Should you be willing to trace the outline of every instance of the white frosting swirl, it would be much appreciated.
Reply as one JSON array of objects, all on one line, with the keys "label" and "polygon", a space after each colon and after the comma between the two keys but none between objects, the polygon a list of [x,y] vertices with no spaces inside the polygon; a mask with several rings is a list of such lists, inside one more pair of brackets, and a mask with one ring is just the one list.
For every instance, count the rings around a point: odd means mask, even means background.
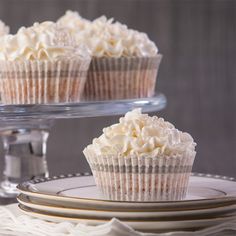
[{"label": "white frosting swirl", "polygon": [[0,36],[2,36],[8,34],[9,34],[9,27],[5,25],[5,23],[0,20]]},{"label": "white frosting swirl", "polygon": [[63,58],[90,58],[89,51],[84,48],[76,46],[75,40],[72,40],[74,36],[70,33],[68,29],[61,28],[56,24],[52,22],[47,21],[40,24],[36,23],[31,27],[28,28],[22,27],[19,29],[16,35],[7,35],[0,38],[1,49],[0,52],[0,59],[3,60],[13,61],[18,60],[53,60]]},{"label": "white frosting swirl", "polygon": [[84,19],[77,13],[68,11],[66,15],[60,18],[58,22],[62,25],[71,29],[76,36],[77,42],[86,44],[91,51],[93,57],[119,57],[123,56],[128,57],[145,57],[156,56],[158,52],[156,45],[148,38],[147,34],[143,33],[130,29],[125,25],[118,22],[113,23],[113,19],[108,19],[104,16],[98,18],[91,22]]},{"label": "white frosting swirl", "polygon": [[128,113],[120,119],[119,123],[103,129],[103,133],[100,137],[93,140],[92,144],[88,145],[84,152],[88,151],[95,155],[109,155],[128,156],[133,155],[153,157],[163,156],[168,157],[187,155],[194,157],[195,155],[195,148],[196,144],[190,134],[177,130],[171,123],[164,121],[164,118],[152,117],[141,113],[141,109],[136,109]]},{"label": "white frosting swirl", "polygon": [[58,25],[69,28],[72,32],[76,33],[81,30],[84,30],[90,23],[91,25],[91,21],[90,21],[86,19],[81,17],[78,12],[74,11],[73,11],[67,10],[69,11],[66,11],[65,15],[61,17],[57,20]]}]

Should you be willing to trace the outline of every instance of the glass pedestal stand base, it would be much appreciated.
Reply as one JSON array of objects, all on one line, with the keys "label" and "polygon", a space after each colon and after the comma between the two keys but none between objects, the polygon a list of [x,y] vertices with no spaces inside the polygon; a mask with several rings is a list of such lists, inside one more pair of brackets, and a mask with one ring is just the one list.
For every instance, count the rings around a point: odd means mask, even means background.
[{"label": "glass pedestal stand base", "polygon": [[12,198],[16,196],[17,192],[16,188],[17,184],[30,179],[41,177],[48,177],[48,171],[46,159],[46,145],[49,134],[49,130],[53,122],[49,120],[22,120],[20,121],[14,121],[14,125],[7,121],[1,122],[0,131],[1,136],[3,141],[4,153],[4,167],[2,181],[0,184],[0,197]]}]

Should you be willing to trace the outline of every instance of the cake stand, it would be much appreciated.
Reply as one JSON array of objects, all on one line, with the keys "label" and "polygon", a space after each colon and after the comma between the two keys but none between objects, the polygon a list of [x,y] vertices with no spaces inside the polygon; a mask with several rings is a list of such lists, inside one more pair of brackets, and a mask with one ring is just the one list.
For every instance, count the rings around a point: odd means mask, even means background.
[{"label": "cake stand", "polygon": [[3,140],[4,154],[4,164],[2,180],[0,184],[0,197],[15,197],[17,194],[16,185],[23,181],[35,178],[46,177],[49,175],[46,158],[47,141],[49,133],[55,119],[66,118],[74,118],[91,117],[115,115],[121,115],[134,108],[142,108],[142,112],[151,112],[158,111],[164,108],[166,104],[166,99],[164,95],[158,92],[155,96],[148,98],[132,99],[108,101],[69,103],[60,104],[30,105],[8,105],[0,104],[0,134]]}]

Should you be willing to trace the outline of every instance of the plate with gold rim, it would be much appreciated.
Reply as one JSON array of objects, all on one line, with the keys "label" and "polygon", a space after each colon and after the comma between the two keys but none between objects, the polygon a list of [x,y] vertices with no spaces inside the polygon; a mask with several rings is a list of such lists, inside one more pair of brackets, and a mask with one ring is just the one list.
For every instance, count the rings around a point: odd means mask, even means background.
[{"label": "plate with gold rim", "polygon": [[113,201],[104,199],[95,184],[93,176],[89,173],[85,174],[63,175],[50,178],[42,178],[25,182],[17,186],[19,192],[27,196],[35,198],[40,203],[59,206],[86,209],[95,209],[117,211],[143,211],[158,211],[192,210],[206,208],[213,208],[228,205],[236,204],[236,180],[228,177],[199,174],[194,174],[190,177],[188,193],[185,199],[180,201],[176,201],[162,202],[158,201],[154,202],[129,202]]},{"label": "plate with gold rim", "polygon": [[[145,232],[159,232],[183,230],[196,230],[217,225],[223,223],[236,220],[236,216],[232,216],[228,217],[217,217],[210,219],[185,220],[173,221],[168,221],[146,220],[131,220],[121,221],[136,230],[139,230]],[[91,225],[98,225],[103,224],[109,222],[109,220],[101,219],[97,219],[78,217],[58,215],[54,214],[50,214],[41,210],[37,210],[24,206],[20,204],[19,207],[22,212],[27,215],[33,217],[53,222],[63,222],[84,223]]]},{"label": "plate with gold rim", "polygon": [[26,207],[36,210],[41,210],[50,214],[54,214],[66,216],[83,217],[89,217],[95,219],[103,218],[104,219],[110,219],[114,217],[123,220],[129,219],[138,220],[153,219],[161,221],[165,220],[169,220],[198,219],[210,218],[228,216],[236,216],[236,204],[227,206],[224,206],[207,209],[186,210],[178,211],[148,211],[144,212],[130,211],[129,210],[125,211],[114,211],[94,209],[89,209],[73,208],[69,207],[52,205],[47,203],[43,204],[39,202],[32,197],[27,196],[21,193],[17,198],[18,202],[22,205]]}]

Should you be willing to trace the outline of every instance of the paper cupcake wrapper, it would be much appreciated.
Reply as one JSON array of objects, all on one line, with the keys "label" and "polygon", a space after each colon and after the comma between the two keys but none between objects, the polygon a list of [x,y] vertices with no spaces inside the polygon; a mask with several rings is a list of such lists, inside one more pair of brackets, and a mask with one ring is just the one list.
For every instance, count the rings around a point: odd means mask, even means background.
[{"label": "paper cupcake wrapper", "polygon": [[122,201],[171,201],[184,199],[186,195],[189,180],[195,156],[195,154],[190,156],[172,157],[161,157],[151,158],[147,157],[141,158],[135,156],[129,157],[105,156],[96,156],[92,155],[87,151],[85,149],[84,153],[88,161],[94,176],[96,184],[106,199]]},{"label": "paper cupcake wrapper", "polygon": [[85,85],[84,94],[84,100],[108,100],[148,97],[153,96],[155,89],[156,80],[159,67],[161,61],[162,55],[158,54],[156,57],[130,58],[125,57],[117,58],[94,58],[92,59],[88,73],[88,77]]},{"label": "paper cupcake wrapper", "polygon": [[55,103],[74,102],[79,101],[84,88],[85,82],[87,77],[87,73],[90,61],[86,60],[75,59],[71,60],[62,59],[57,61],[0,61],[0,81],[1,97],[2,103],[9,104],[40,104]]}]

